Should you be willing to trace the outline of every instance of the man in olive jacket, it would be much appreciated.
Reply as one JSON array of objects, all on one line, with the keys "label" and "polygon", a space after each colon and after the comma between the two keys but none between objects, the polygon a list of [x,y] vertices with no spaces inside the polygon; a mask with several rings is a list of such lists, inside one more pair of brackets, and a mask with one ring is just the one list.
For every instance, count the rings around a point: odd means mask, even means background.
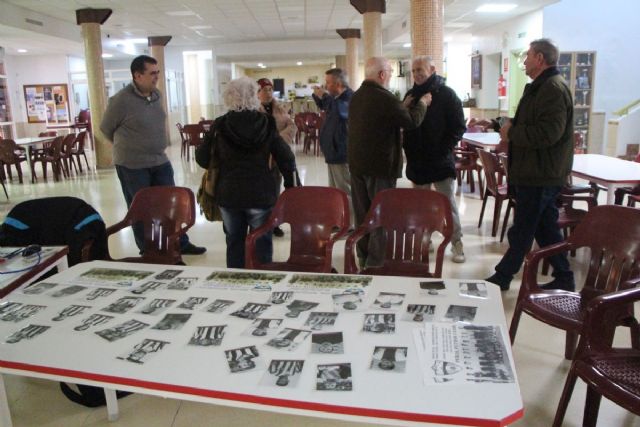
[{"label": "man in olive jacket", "polygon": [[[401,177],[402,167],[401,128],[414,128],[421,123],[431,98],[430,94],[425,95],[416,103],[412,103],[413,97],[407,98],[404,103],[395,97],[387,88],[393,71],[388,59],[380,57],[374,57],[367,60],[365,67],[365,79],[359,89],[354,93],[349,107],[348,122],[348,161],[351,178],[352,199],[357,225],[362,223],[376,193],[384,189],[395,188],[397,178]],[[357,249],[360,266],[376,266],[382,264],[384,253],[384,244],[382,233],[378,231],[359,240]]]},{"label": "man in olive jacket", "polygon": [[[508,232],[509,248],[495,268],[496,273],[486,280],[500,286],[501,290],[508,290],[513,277],[518,271],[535,238],[540,248],[563,241],[557,222],[559,213],[555,202],[572,169],[573,155],[573,102],[569,88],[557,69],[558,49],[548,38],[531,41],[525,62],[526,74],[534,81],[525,87],[514,118],[500,128],[501,137],[509,142],[508,182],[510,191],[515,197],[516,206],[513,225]],[[542,287],[546,289],[562,289],[571,291],[575,289],[574,278],[565,253],[549,258],[553,269],[553,281]]]}]

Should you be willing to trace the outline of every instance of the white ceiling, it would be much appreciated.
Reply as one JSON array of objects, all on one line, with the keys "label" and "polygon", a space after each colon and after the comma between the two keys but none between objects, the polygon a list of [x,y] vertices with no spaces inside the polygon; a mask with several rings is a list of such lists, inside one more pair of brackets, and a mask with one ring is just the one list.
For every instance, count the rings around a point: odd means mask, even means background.
[{"label": "white ceiling", "polygon": [[[344,54],[344,44],[334,42],[341,39],[334,31],[339,28],[362,28],[362,17],[348,0],[0,0],[0,5],[4,3],[54,18],[59,22],[76,28],[72,36],[62,39],[13,27],[5,21],[0,27],[0,45],[4,46],[9,54],[16,54],[15,49],[22,48],[29,50],[28,54],[59,53],[82,54],[82,42],[74,11],[84,8],[108,8],[114,11],[102,27],[105,51],[118,55],[123,45],[117,46],[119,40],[172,35],[170,45],[188,48],[208,48],[238,43],[247,44],[269,41],[329,41],[335,52],[307,52],[302,42],[298,52],[287,51],[269,58],[292,66],[297,60],[331,62],[336,54]],[[543,7],[559,0],[444,0],[444,25],[445,37],[462,32],[471,33]],[[410,0],[387,0],[387,12],[381,16],[383,31],[410,19]],[[493,3],[519,3],[518,7],[507,13],[499,14],[474,12],[477,7],[489,1]],[[385,52],[398,54],[402,42],[409,40],[410,25],[408,21],[402,34],[396,35],[385,44]],[[255,56],[247,53],[245,58],[234,58],[238,62],[247,61],[246,65],[255,66]]]}]

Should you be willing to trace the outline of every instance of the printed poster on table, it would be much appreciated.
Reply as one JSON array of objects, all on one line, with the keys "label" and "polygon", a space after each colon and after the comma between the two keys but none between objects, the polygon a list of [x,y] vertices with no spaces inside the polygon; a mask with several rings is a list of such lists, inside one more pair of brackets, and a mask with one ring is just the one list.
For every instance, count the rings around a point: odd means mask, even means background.
[{"label": "printed poster on table", "polygon": [[297,292],[316,293],[322,294],[331,293],[329,294],[343,293],[347,291],[355,289],[362,290],[371,284],[372,276],[331,275],[325,274],[321,275],[305,274],[294,274],[289,281],[288,288]]},{"label": "printed poster on table", "polygon": [[264,291],[271,291],[273,286],[286,277],[286,274],[261,272],[259,273],[251,272],[216,271],[209,275],[199,287],[211,289],[241,290]]}]

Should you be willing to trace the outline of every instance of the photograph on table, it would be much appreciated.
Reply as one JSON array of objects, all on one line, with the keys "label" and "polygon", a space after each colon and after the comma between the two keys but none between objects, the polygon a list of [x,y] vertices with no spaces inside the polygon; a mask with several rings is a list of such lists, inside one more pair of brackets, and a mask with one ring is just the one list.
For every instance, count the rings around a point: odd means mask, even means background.
[{"label": "photograph on table", "polygon": [[130,270],[107,268],[96,268],[85,272],[73,280],[74,283],[96,286],[105,285],[110,285],[122,288],[127,288],[132,287],[133,283],[144,279],[153,274],[153,271]]},{"label": "photograph on table", "polygon": [[78,326],[74,327],[74,331],[83,331],[87,330],[92,327],[100,325],[106,323],[114,318],[114,316],[105,315],[101,314],[92,314],[87,318],[82,320],[82,321]]},{"label": "photograph on table", "polygon": [[108,341],[112,342],[121,339],[130,335],[149,326],[149,324],[133,319],[127,321],[110,328],[94,332],[99,336],[103,338]]},{"label": "photograph on table", "polygon": [[5,339],[5,344],[14,344],[19,342],[23,340],[28,340],[33,338],[41,334],[50,328],[50,326],[31,324],[13,333]]},{"label": "photograph on table", "polygon": [[391,313],[371,313],[364,315],[363,330],[364,332],[375,333],[381,333],[390,334],[395,332],[395,314]]},{"label": "photograph on table", "polygon": [[263,312],[271,306],[270,304],[263,304],[250,302],[245,304],[241,309],[230,314],[232,315],[241,318],[254,320]]},{"label": "photograph on table", "polygon": [[154,299],[137,311],[137,313],[152,315],[157,315],[162,313],[168,309],[176,300],[172,299]]},{"label": "photograph on table", "polygon": [[220,289],[248,290],[263,291],[271,291],[273,286],[285,278],[287,274],[275,273],[236,272],[217,271],[209,275],[200,286],[205,288]]},{"label": "photograph on table", "polygon": [[363,309],[364,289],[350,289],[343,292],[335,294],[332,294],[333,306],[335,311],[342,312],[359,311]]},{"label": "photograph on table", "polygon": [[130,291],[134,294],[141,295],[147,292],[156,290],[162,288],[165,284],[164,282],[156,281],[148,281]]},{"label": "photograph on table", "polygon": [[328,333],[313,333],[312,338],[311,353],[324,354],[344,354],[344,341],[342,332],[330,332]]},{"label": "photograph on table", "polygon": [[290,328],[284,328],[273,338],[267,342],[267,345],[276,348],[280,350],[284,350],[293,351],[310,335],[311,335],[311,331],[307,330],[296,329]]},{"label": "photograph on table", "polygon": [[459,295],[465,297],[477,298],[481,298],[485,299],[488,298],[488,292],[486,284],[483,282],[469,282],[461,281],[459,284]]},{"label": "photograph on table", "polygon": [[275,291],[277,292],[272,292],[269,301],[269,303],[274,304],[282,304],[292,298],[293,294],[293,292],[289,291]]},{"label": "photograph on table", "polygon": [[421,293],[433,296],[444,295],[446,289],[445,285],[443,281],[423,281],[419,283]]},{"label": "photograph on table", "polygon": [[81,314],[86,310],[92,308],[91,306],[75,305],[71,305],[66,307],[59,312],[57,316],[51,319],[53,321],[61,321],[74,316]]},{"label": "photograph on table", "polygon": [[190,318],[193,314],[181,313],[171,313],[165,315],[157,324],[152,327],[152,329],[161,330],[180,330],[186,323]]},{"label": "photograph on table", "polygon": [[349,391],[353,390],[351,363],[337,363],[335,364],[321,364],[317,365],[316,382],[316,390],[325,391]]},{"label": "photograph on table", "polygon": [[297,292],[316,293],[342,293],[352,289],[363,289],[370,285],[372,278],[371,276],[350,275],[345,275],[337,274],[333,275],[325,274],[321,275],[315,274],[294,274],[289,281],[288,288]]},{"label": "photograph on table", "polygon": [[34,295],[41,294],[49,290],[58,285],[59,284],[47,282],[38,282],[40,283],[33,284],[23,289],[22,288],[22,293],[26,295]]},{"label": "photograph on table", "polygon": [[285,314],[286,317],[293,318],[298,318],[301,313],[305,311],[309,311],[319,305],[317,302],[298,300],[296,299],[287,305],[286,307],[288,311]]},{"label": "photograph on table", "polygon": [[198,281],[198,277],[179,277],[174,279],[168,284],[166,290],[187,290],[194,284]]},{"label": "photograph on table", "polygon": [[285,360],[274,359],[270,363],[268,368],[261,380],[259,385],[268,386],[286,387],[295,388],[299,381],[304,364],[304,360]]},{"label": "photograph on table", "polygon": [[108,296],[115,292],[115,289],[109,288],[96,288],[91,291],[85,298],[85,299],[90,301],[95,300],[98,298],[100,298]]},{"label": "photograph on table", "polygon": [[256,369],[261,369],[262,367],[260,355],[256,346],[249,346],[228,350],[224,352],[231,373],[247,372]]},{"label": "photograph on table", "polygon": [[405,298],[405,294],[401,293],[384,292],[380,292],[374,301],[372,305],[373,308],[377,308],[389,310],[399,310]]},{"label": "photograph on table", "polygon": [[76,285],[72,285],[52,292],[50,294],[51,297],[58,298],[69,296],[77,293],[86,289],[88,289],[84,286]]},{"label": "photograph on table", "polygon": [[118,314],[123,314],[133,308],[145,299],[144,297],[135,297],[128,296],[120,298],[106,307],[101,310],[102,311]]},{"label": "photograph on table", "polygon": [[154,339],[144,339],[143,341],[137,344],[129,351],[117,357],[118,359],[138,364],[144,364],[157,354],[171,342]]},{"label": "photograph on table", "polygon": [[260,337],[271,337],[275,335],[279,327],[283,321],[283,319],[279,319],[257,318],[251,324],[241,335],[247,336]]},{"label": "photograph on table", "polygon": [[335,324],[338,314],[337,312],[311,312],[308,317],[308,318],[304,324],[304,326],[309,327],[313,331],[318,331],[332,326]]},{"label": "photograph on table", "polygon": [[446,321],[447,320],[457,322],[472,322],[475,318],[477,311],[477,306],[454,305],[450,305],[444,317]]},{"label": "photograph on table", "polygon": [[406,321],[421,322],[429,322],[434,320],[436,306],[427,304],[408,304],[407,309],[403,315],[402,320]]},{"label": "photograph on table", "polygon": [[206,311],[210,313],[221,313],[227,308],[235,302],[236,301],[220,299],[216,299],[216,300],[212,302],[208,307],[207,305]]},{"label": "photograph on table", "polygon": [[0,320],[7,322],[12,322],[16,323],[28,318],[36,314],[40,311],[46,308],[46,306],[40,305],[20,305],[17,309],[9,311],[0,318]]},{"label": "photograph on table", "polygon": [[405,372],[406,368],[406,362],[408,347],[392,347],[376,346],[374,350],[370,367],[371,370],[386,371],[388,372],[401,373]]},{"label": "photograph on table", "polygon": [[169,269],[161,272],[154,276],[154,279],[159,280],[164,280],[164,281],[173,279],[183,272],[183,270],[175,270]]},{"label": "photograph on table", "polygon": [[199,326],[197,327],[188,344],[198,346],[216,346],[220,345],[224,336],[227,325],[216,325],[214,326]]},{"label": "photograph on table", "polygon": [[178,304],[178,308],[189,310],[194,310],[206,302],[208,298],[206,297],[189,297],[179,305]]}]

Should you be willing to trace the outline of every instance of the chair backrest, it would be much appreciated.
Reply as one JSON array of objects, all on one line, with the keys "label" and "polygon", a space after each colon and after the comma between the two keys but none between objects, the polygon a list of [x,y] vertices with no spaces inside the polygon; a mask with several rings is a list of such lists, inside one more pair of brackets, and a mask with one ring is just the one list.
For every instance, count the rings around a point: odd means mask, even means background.
[{"label": "chair backrest", "polygon": [[86,124],[90,123],[91,118],[89,109],[84,109],[80,111],[78,115],[75,119],[75,124],[82,123],[86,123]]},{"label": "chair backrest", "polygon": [[19,149],[17,145],[13,140],[9,139],[0,139],[0,161],[7,164],[11,164],[15,163],[21,159],[16,155],[15,151]]},{"label": "chair backrest", "polygon": [[191,145],[199,145],[202,141],[202,136],[203,128],[198,124],[187,124],[183,126],[183,134],[186,142],[187,142]]},{"label": "chair backrest", "polygon": [[[410,273],[411,269],[404,270],[403,266],[423,267],[413,272],[424,277],[441,277],[445,246],[450,242],[453,231],[451,204],[446,196],[435,191],[420,189],[403,189],[385,189],[377,193],[365,218],[363,223],[349,238],[346,244],[345,271],[353,272],[353,265],[347,267],[347,263],[353,261],[353,246],[357,238],[376,229],[381,228],[386,241],[385,246],[384,263],[381,270],[382,274],[397,275],[415,275]],[[429,268],[429,243],[434,232],[441,234],[443,239],[436,252],[436,261],[432,273]]]},{"label": "chair backrest", "polygon": [[38,136],[41,137],[56,137],[57,135],[57,131],[53,130],[54,131],[46,131],[40,132]]},{"label": "chair backrest", "polygon": [[75,152],[77,154],[84,154],[85,143],[86,141],[86,136],[87,132],[86,131],[82,131],[77,134],[77,135],[74,142]]},{"label": "chair backrest", "polygon": [[207,132],[214,124],[214,120],[208,119],[206,120],[200,120],[198,124],[199,124],[203,132]]},{"label": "chair backrest", "polygon": [[477,152],[479,156],[480,161],[483,167],[487,189],[495,195],[498,191],[498,173],[500,170],[500,165],[498,157],[494,154],[489,152],[482,149],[478,149]]},{"label": "chair backrest", "polygon": [[70,133],[65,136],[61,145],[61,152],[65,157],[70,156],[72,150],[75,144],[77,137],[78,136],[74,133]]},{"label": "chair backrest", "polygon": [[45,143],[45,148],[50,148],[50,151],[51,150],[49,154],[54,160],[60,158],[62,151],[63,145],[65,138],[64,136],[59,136],[54,139],[54,140],[50,142],[49,147]]}]

